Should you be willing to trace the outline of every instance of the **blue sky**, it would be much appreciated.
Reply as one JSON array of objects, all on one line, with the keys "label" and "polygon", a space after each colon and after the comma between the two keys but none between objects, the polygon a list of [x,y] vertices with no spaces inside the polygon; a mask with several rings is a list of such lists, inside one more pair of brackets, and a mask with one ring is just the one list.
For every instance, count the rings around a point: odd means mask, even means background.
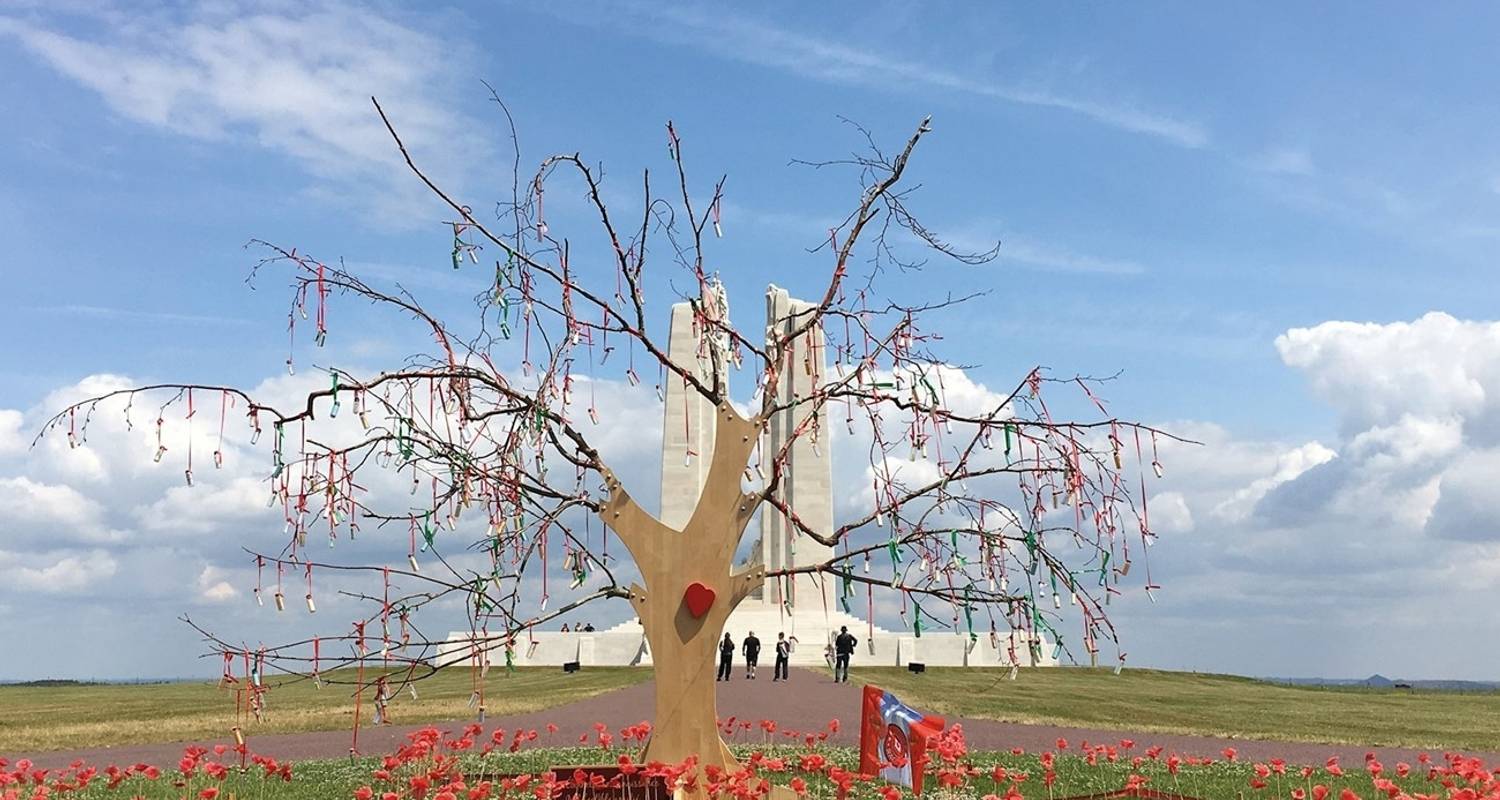
[{"label": "blue sky", "polygon": [[[1500,240],[1500,150],[1494,145],[1497,11],[1480,3],[1423,10],[1365,4],[1228,8],[1191,4],[1073,8],[864,5],[855,18],[793,3],[741,8],[653,3],[461,6],[415,12],[396,6],[237,4],[94,7],[0,2],[0,264],[10,305],[0,324],[0,487],[17,512],[0,532],[0,623],[49,646],[0,654],[0,677],[186,674],[199,647],[171,618],[184,611],[248,626],[237,544],[264,522],[244,513],[185,527],[152,520],[179,502],[139,448],[90,463],[27,446],[47,410],[94,375],[260,384],[284,374],[286,291],[277,276],[246,286],[252,236],[296,246],[406,285],[440,310],[460,310],[477,287],[449,268],[445,213],[399,165],[367,98],[376,94],[433,174],[480,209],[508,193],[509,136],[481,81],[493,83],[518,119],[524,171],[551,152],[577,152],[605,166],[611,198],[629,207],[642,167],[666,174],[665,120],[675,121],[699,182],[728,174],[724,229],[713,263],[748,313],[766,281],[811,292],[827,256],[805,253],[858,198],[853,174],[790,165],[789,160],[840,158],[862,144],[844,116],[894,146],[928,113],[935,126],[913,165],[923,187],[912,203],[928,225],[962,243],[1003,242],[999,260],[976,268],[944,263],[881,284],[894,297],[983,288],[989,296],[943,318],[946,356],[997,392],[1040,363],[1067,374],[1123,372],[1108,394],[1120,414],[1170,426],[1203,440],[1154,491],[1176,515],[1157,552],[1168,588],[1153,606],[1136,597],[1117,610],[1132,663],[1260,674],[1388,674],[1494,678],[1500,626],[1481,611],[1500,592],[1500,517],[1483,498],[1500,471],[1500,288],[1493,255]],[[336,303],[328,359],[375,368],[414,349],[401,330]],[[181,574],[175,588],[141,578],[165,559]],[[59,535],[69,524],[108,529],[109,536]],[[1453,650],[1391,644],[1464,639]],[[65,628],[99,637],[100,648],[75,643]]]}]

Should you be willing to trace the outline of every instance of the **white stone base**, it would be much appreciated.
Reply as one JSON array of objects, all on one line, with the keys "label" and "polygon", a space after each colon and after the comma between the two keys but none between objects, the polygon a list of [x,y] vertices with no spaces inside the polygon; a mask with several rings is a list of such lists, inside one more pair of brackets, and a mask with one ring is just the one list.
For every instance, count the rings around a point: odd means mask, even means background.
[{"label": "white stone base", "polygon": [[[1042,639],[1039,659],[1034,663],[1023,632],[1001,632],[995,638],[983,633],[973,643],[965,633],[928,633],[921,637],[874,628],[873,635],[867,622],[836,609],[801,610],[785,616],[776,608],[748,601],[731,615],[725,628],[737,645],[735,663],[744,663],[738,648],[746,634],[752,630],[762,642],[761,665],[768,668],[774,664],[776,635],[781,632],[796,640],[790,664],[807,667],[829,667],[824,650],[844,625],[861,641],[852,660],[857,666],[902,666],[914,661],[931,666],[1006,667],[1013,666],[1057,666],[1050,643]],[[515,666],[557,666],[575,660],[583,666],[646,666],[652,663],[643,628],[633,620],[599,632],[539,632],[517,638],[511,657]],[[445,666],[478,663],[470,632],[452,632],[444,646],[440,647],[437,662]],[[497,637],[487,645],[480,641],[481,656],[496,666],[505,664],[504,648]],[[1013,637],[1015,661],[1011,656]]]}]

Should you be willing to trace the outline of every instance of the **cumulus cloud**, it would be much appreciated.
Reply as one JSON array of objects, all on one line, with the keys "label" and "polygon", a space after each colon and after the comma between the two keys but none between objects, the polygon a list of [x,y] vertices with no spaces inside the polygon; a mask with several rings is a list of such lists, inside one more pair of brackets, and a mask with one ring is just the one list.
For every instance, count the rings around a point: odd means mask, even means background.
[{"label": "cumulus cloud", "polygon": [[1500,450],[1491,449],[1466,453],[1454,461],[1443,473],[1437,484],[1437,498],[1425,523],[1425,529],[1437,539],[1500,542],[1500,514],[1495,505],[1496,487],[1500,485]]},{"label": "cumulus cloud", "polygon": [[1500,330],[1500,322],[1462,321],[1442,312],[1431,312],[1411,322],[1369,323],[1334,321],[1288,331],[1276,339],[1276,346],[1285,364],[1302,371],[1320,397],[1338,411],[1344,432],[1351,436],[1378,426],[1394,424],[1404,415],[1431,420],[1456,417],[1464,420],[1466,433],[1485,445],[1500,443]]},{"label": "cumulus cloud", "polygon": [[213,603],[222,603],[235,599],[240,593],[238,589],[225,578],[225,571],[211,565],[204,567],[197,579],[197,586],[199,590],[199,598],[205,601]]},{"label": "cumulus cloud", "polygon": [[1500,438],[1500,323],[1461,320],[1434,311],[1411,322],[1377,323],[1330,322],[1289,331],[1275,341],[1285,363],[1305,372],[1315,391],[1337,410],[1346,439],[1338,468],[1310,478],[1318,487],[1318,504],[1351,521],[1379,515],[1402,529],[1456,539],[1484,538],[1500,526],[1500,512],[1474,502],[1475,489],[1494,473]]},{"label": "cumulus cloud", "polygon": [[1334,459],[1338,454],[1317,442],[1311,442],[1291,448],[1277,455],[1275,469],[1269,474],[1255,479],[1245,486],[1235,491],[1226,499],[1215,506],[1213,512],[1215,516],[1230,522],[1237,522],[1245,520],[1264,497],[1274,489],[1302,475],[1312,468]]},{"label": "cumulus cloud", "polygon": [[[1148,483],[1147,506],[1162,544],[1131,556],[1163,588],[1152,603],[1130,595],[1116,598],[1112,611],[1136,663],[1205,667],[1263,674],[1295,672],[1353,675],[1379,670],[1389,673],[1472,676],[1474,670],[1418,648],[1396,653],[1379,646],[1378,632],[1420,636],[1448,630],[1453,609],[1476,608],[1500,586],[1500,518],[1488,497],[1500,474],[1500,449],[1481,433],[1497,405],[1491,384],[1500,364],[1500,347],[1489,344],[1495,325],[1429,315],[1418,320],[1377,325],[1337,322],[1289,331],[1275,342],[1285,361],[1337,412],[1338,431],[1317,440],[1250,439],[1207,421],[1163,421],[1157,425],[1201,444],[1159,441],[1165,477]],[[206,603],[229,624],[264,633],[269,640],[314,626],[304,615],[268,615],[249,600],[256,570],[235,547],[244,542],[273,547],[283,539],[280,509],[264,509],[265,440],[256,451],[238,431],[225,445],[232,458],[188,489],[179,464],[153,465],[154,430],[141,419],[128,431],[119,408],[102,413],[87,448],[70,449],[61,435],[49,437],[20,466],[0,459],[0,498],[18,511],[0,525],[0,604],[38,612],[43,594],[57,602],[94,596],[151,598],[154,614],[167,616]],[[655,503],[662,411],[649,388],[579,379],[571,411],[649,507]],[[867,432],[832,425],[836,483],[852,487],[837,494],[835,515],[842,520],[871,509]],[[959,370],[944,369],[941,382],[949,404],[969,412],[991,408],[1005,396]],[[121,532],[118,541],[39,543],[19,520],[29,514],[51,529],[88,528]],[[404,559],[405,538],[376,531],[341,558],[360,562]],[[322,384],[316,375],[269,378],[255,392],[284,402]],[[53,393],[45,406],[130,382],[121,376],[96,376]],[[912,484],[935,477],[934,462],[902,453],[889,464]],[[180,461],[189,439],[180,418],[165,432],[172,459]],[[1247,647],[1244,630],[1276,630],[1277,646]],[[598,429],[585,420],[589,395],[608,413]],[[201,457],[216,446],[205,425],[192,439]],[[320,577],[319,608],[343,602]],[[592,620],[607,621],[623,610],[600,606]],[[1500,658],[1481,644],[1475,658]],[[1493,623],[1473,622],[1498,639]],[[40,424],[30,413],[21,430]]]},{"label": "cumulus cloud", "polygon": [[104,550],[93,550],[80,553],[28,555],[0,552],[0,575],[4,575],[9,583],[21,591],[60,595],[79,593],[114,575],[118,566],[117,560]]},{"label": "cumulus cloud", "polygon": [[142,529],[149,532],[211,533],[224,526],[264,517],[269,489],[263,478],[238,475],[225,482],[200,486],[173,486],[153,502],[137,507],[134,512]]},{"label": "cumulus cloud", "polygon": [[[1198,423],[1165,424],[1167,428],[1205,443],[1201,448],[1164,443],[1169,485],[1197,523],[1194,536],[1176,538],[1153,550],[1153,565],[1166,588],[1149,608],[1127,599],[1118,606],[1122,626],[1142,638],[1133,646],[1171,652],[1176,663],[1189,666],[1220,665],[1259,674],[1285,674],[1291,662],[1305,672],[1332,675],[1388,674],[1480,677],[1482,664],[1500,657],[1492,646],[1436,659],[1383,646],[1391,637],[1457,635],[1464,625],[1479,626],[1488,641],[1500,635],[1500,626],[1463,611],[1482,607],[1500,586],[1500,510],[1491,502],[1500,467],[1495,431],[1500,403],[1500,323],[1460,320],[1435,312],[1409,322],[1363,323],[1336,321],[1288,331],[1274,342],[1285,364],[1304,375],[1316,395],[1337,413],[1338,436],[1324,441],[1290,442],[1244,440],[1217,426]],[[1297,644],[1294,658],[1275,648],[1245,646],[1244,630],[1274,630],[1279,641]],[[1157,520],[1163,493],[1152,497],[1153,523]],[[1215,620],[1235,623],[1220,635]]]},{"label": "cumulus cloud", "polygon": [[75,527],[94,525],[98,520],[100,508],[98,503],[67,486],[41,484],[24,477],[0,478],[0,505],[4,506],[12,521],[22,523],[41,523]]},{"label": "cumulus cloud", "polygon": [[1152,530],[1157,533],[1171,535],[1191,532],[1195,525],[1192,513],[1183,494],[1176,491],[1165,491],[1152,496],[1148,499]]},{"label": "cumulus cloud", "polygon": [[25,447],[25,438],[22,432],[21,427],[24,418],[21,411],[10,409],[0,409],[0,456],[21,452]]}]

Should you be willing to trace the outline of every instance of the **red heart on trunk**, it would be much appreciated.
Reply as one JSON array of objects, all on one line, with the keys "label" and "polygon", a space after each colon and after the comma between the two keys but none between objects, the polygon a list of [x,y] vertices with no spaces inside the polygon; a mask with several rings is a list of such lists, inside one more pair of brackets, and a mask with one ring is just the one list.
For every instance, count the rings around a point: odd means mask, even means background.
[{"label": "red heart on trunk", "polygon": [[716,592],[700,582],[693,582],[687,586],[682,600],[690,614],[695,618],[702,618],[710,609],[716,598]]}]

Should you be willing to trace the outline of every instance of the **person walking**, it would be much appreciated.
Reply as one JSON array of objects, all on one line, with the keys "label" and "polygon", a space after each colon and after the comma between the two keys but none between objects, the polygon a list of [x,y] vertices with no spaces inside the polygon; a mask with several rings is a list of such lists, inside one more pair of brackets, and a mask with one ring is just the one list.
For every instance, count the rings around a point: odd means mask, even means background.
[{"label": "person walking", "polygon": [[747,672],[745,678],[753,680],[756,676],[756,669],[761,645],[760,641],[755,635],[753,631],[749,631],[747,637],[743,642],[742,648],[746,661]]},{"label": "person walking", "polygon": [[775,653],[776,657],[773,674],[773,682],[787,680],[788,676],[789,658],[791,647],[790,642],[786,640],[784,632],[780,632],[778,636]]},{"label": "person walking", "polygon": [[834,670],[835,682],[848,682],[848,671],[850,659],[857,643],[856,637],[849,633],[846,626],[841,626],[841,632],[834,642],[835,652],[835,666]]},{"label": "person walking", "polygon": [[730,679],[732,667],[732,659],[735,648],[735,644],[727,631],[720,643],[719,650],[720,657],[717,681],[726,681]]}]

